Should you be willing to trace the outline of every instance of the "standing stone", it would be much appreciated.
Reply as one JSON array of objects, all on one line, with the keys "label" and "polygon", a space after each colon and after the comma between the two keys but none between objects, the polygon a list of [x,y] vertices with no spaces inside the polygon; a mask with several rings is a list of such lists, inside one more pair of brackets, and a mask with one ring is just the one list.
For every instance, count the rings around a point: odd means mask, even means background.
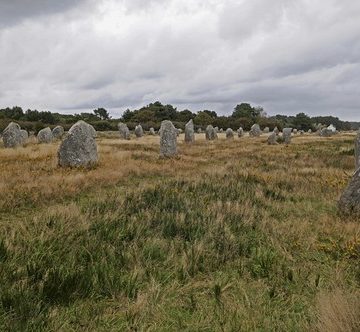
[{"label": "standing stone", "polygon": [[279,131],[278,127],[275,127],[273,131],[274,132],[277,134],[275,135],[279,135],[280,131]]},{"label": "standing stone", "polygon": [[358,168],[352,178],[349,184],[343,193],[339,201],[338,206],[341,212],[348,215],[352,214],[360,217],[360,168]]},{"label": "standing stone", "polygon": [[135,133],[136,137],[141,138],[139,137],[143,137],[144,134],[142,126],[140,124],[136,126],[135,129]]},{"label": "standing stone", "polygon": [[275,145],[279,144],[277,142],[277,134],[273,131],[269,136],[267,140],[267,141],[269,145]]},{"label": "standing stone", "polygon": [[309,133],[311,134],[312,133],[312,129],[309,129],[308,132]]},{"label": "standing stone", "polygon": [[214,127],[212,125],[208,125],[206,128],[205,133],[206,140],[213,140],[217,139],[217,134]]},{"label": "standing stone", "polygon": [[234,133],[232,129],[230,128],[229,127],[226,131],[226,138],[229,139],[233,139],[234,137]]},{"label": "standing stone", "polygon": [[23,141],[23,143],[25,143],[29,136],[28,132],[26,130],[22,129],[21,130],[21,134]]},{"label": "standing stone", "polygon": [[355,168],[356,170],[360,168],[360,131],[359,129],[355,142]]},{"label": "standing stone", "polygon": [[56,139],[61,139],[63,136],[65,132],[63,127],[61,126],[56,126],[52,131],[53,138]]},{"label": "standing stone", "polygon": [[261,134],[261,130],[259,125],[258,124],[254,124],[251,128],[250,132],[249,133],[250,136],[253,137],[259,137]]},{"label": "standing stone", "polygon": [[12,122],[4,129],[2,136],[5,148],[14,148],[22,145],[24,141],[22,135],[20,126],[16,123]]},{"label": "standing stone", "polygon": [[263,131],[265,133],[269,133],[270,132],[270,128],[269,127],[265,127]]},{"label": "standing stone", "polygon": [[171,121],[167,120],[163,120],[161,124],[160,133],[160,157],[173,157],[177,155],[177,130],[174,126]]},{"label": "standing stone", "polygon": [[182,129],[176,129],[177,131],[177,136],[178,136],[182,133]]},{"label": "standing stone", "polygon": [[58,162],[59,166],[66,167],[90,167],[96,164],[98,160],[97,145],[95,139],[96,135],[96,131],[92,126],[81,120],[72,126],[62,142],[58,151]]},{"label": "standing stone", "polygon": [[217,135],[218,132],[219,134],[219,129],[220,128],[216,127],[214,129]]},{"label": "standing stone", "polygon": [[199,127],[197,131],[200,135],[202,133],[202,129],[200,128]]},{"label": "standing stone", "polygon": [[299,132],[298,131],[295,127],[295,129],[293,129],[294,136],[295,135]]},{"label": "standing stone", "polygon": [[291,142],[291,138],[292,128],[284,128],[283,131],[283,139],[285,144],[290,144]]},{"label": "standing stone", "polygon": [[155,136],[156,134],[155,130],[152,126],[149,131],[149,133],[151,136]]},{"label": "standing stone", "polygon": [[219,132],[222,133],[223,133],[224,129],[223,131],[223,128],[220,128]]},{"label": "standing stone", "polygon": [[305,131],[304,133],[304,130],[301,130],[299,131],[300,135],[304,135]]},{"label": "standing stone", "polygon": [[242,127],[240,127],[237,131],[238,137],[243,137],[244,135],[244,131]]},{"label": "standing stone", "polygon": [[51,143],[53,139],[53,135],[51,129],[48,127],[43,129],[38,132],[37,137],[39,143]]},{"label": "standing stone", "polygon": [[194,126],[193,121],[191,118],[188,123],[185,126],[185,142],[188,143],[193,143],[195,141]]},{"label": "standing stone", "polygon": [[126,140],[130,140],[130,132],[128,126],[124,123],[120,122],[118,125],[118,129],[120,134],[120,138]]}]

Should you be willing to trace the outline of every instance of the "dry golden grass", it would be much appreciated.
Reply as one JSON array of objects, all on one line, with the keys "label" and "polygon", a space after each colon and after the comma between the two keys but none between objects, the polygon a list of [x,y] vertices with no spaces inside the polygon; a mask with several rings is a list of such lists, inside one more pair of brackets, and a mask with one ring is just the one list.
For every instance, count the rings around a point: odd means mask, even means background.
[{"label": "dry golden grass", "polygon": [[[234,330],[290,330],[353,331],[359,324],[357,295],[360,283],[360,222],[354,218],[343,219],[337,212],[337,199],[349,180],[354,168],[353,145],[354,134],[346,133],[330,138],[321,138],[314,135],[296,136],[291,145],[267,146],[266,137],[226,140],[223,133],[216,142],[206,142],[203,135],[196,135],[196,144],[189,146],[183,143],[183,134],[179,138],[179,159],[159,159],[159,138],[152,136],[126,141],[119,140],[115,133],[104,133],[98,138],[99,164],[91,170],[58,168],[56,155],[59,142],[41,146],[31,141],[26,147],[13,150],[0,148],[0,231],[7,250],[24,256],[33,245],[40,252],[58,252],[49,243],[59,241],[75,248],[91,252],[94,265],[106,263],[111,272],[96,272],[106,280],[118,272],[112,259],[120,240],[114,240],[107,228],[124,229],[128,239],[126,256],[131,260],[122,273],[127,276],[123,294],[114,280],[107,285],[111,296],[102,294],[97,281],[92,281],[91,293],[80,297],[73,294],[67,305],[52,304],[42,297],[39,303],[48,305],[46,314],[30,313],[21,328],[39,327],[46,318],[45,330]],[[187,231],[189,214],[194,221],[203,220],[184,240],[178,230]],[[5,318],[0,330],[20,319],[4,309],[0,316]],[[62,273],[76,260],[75,254],[61,252],[64,262]],[[90,236],[104,252],[104,256],[94,257],[98,254],[86,240]],[[166,213],[168,226],[156,230],[161,213]],[[177,199],[179,206],[165,202],[167,197]],[[28,258],[41,266],[38,255]],[[116,224],[125,219],[130,223],[123,226]],[[17,286],[7,281],[16,294]],[[81,271],[87,270],[85,262]]]}]

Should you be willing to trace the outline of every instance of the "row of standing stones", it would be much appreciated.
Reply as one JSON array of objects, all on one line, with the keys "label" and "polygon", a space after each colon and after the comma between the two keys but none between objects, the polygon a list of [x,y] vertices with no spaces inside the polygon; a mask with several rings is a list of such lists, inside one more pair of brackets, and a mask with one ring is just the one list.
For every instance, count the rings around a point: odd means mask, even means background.
[{"label": "row of standing stones", "polygon": [[[96,140],[96,130],[89,124],[83,121],[79,121],[72,126],[62,141],[58,150],[58,165],[62,167],[82,167],[86,168],[94,166],[98,161],[98,157]],[[356,170],[349,184],[341,196],[338,204],[340,211],[346,214],[354,214],[360,217],[360,130],[355,142],[355,148]],[[179,132],[170,120],[166,120],[161,123],[159,132],[160,138],[160,157],[169,158],[177,156],[177,139]],[[23,145],[28,137],[27,131],[21,129],[17,123],[11,122],[3,132],[2,136],[5,148],[13,148]],[[49,143],[57,139],[62,139],[65,133],[61,126],[57,126],[52,130],[48,128],[43,129],[38,133],[37,138],[40,143]],[[194,143],[195,139],[195,133],[193,121],[191,120],[185,125],[185,142],[189,144]],[[207,125],[205,132],[205,136],[207,140],[216,140],[219,130],[211,125]],[[121,138],[128,140],[130,139],[130,132],[126,124],[120,122],[118,127]],[[284,128],[282,134],[282,141],[286,144],[290,144],[292,133],[296,134],[292,128]],[[280,131],[276,128],[268,137],[268,144],[272,145],[278,144],[278,140]],[[249,136],[254,137],[260,136],[262,132],[259,125],[255,123],[249,132]],[[135,129],[135,133],[136,137],[141,137],[145,134],[140,124]],[[320,132],[320,136],[330,136],[337,132],[332,128],[327,128],[325,133]],[[227,139],[234,139],[234,133],[232,129],[228,128],[225,133]],[[236,133],[241,138],[244,134],[244,130],[240,127]],[[149,135],[156,135],[155,130],[151,127]],[[264,132],[269,132],[266,127]]]}]

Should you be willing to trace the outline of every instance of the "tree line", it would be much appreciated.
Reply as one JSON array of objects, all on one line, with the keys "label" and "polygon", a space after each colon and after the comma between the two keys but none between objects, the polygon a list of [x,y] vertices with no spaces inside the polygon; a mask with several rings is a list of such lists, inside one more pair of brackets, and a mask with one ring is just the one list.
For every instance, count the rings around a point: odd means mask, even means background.
[{"label": "tree line", "polygon": [[125,122],[130,129],[134,129],[136,125],[141,124],[146,131],[151,127],[159,129],[162,120],[171,120],[177,128],[184,128],[185,124],[191,119],[193,120],[196,128],[200,127],[204,129],[208,124],[222,128],[231,128],[235,130],[242,126],[244,130],[249,130],[254,123],[258,123],[261,128],[269,127],[271,131],[277,126],[280,130],[285,127],[290,127],[306,131],[310,129],[315,130],[318,124],[327,125],[333,124],[339,130],[350,130],[360,128],[360,123],[343,121],[337,117],[329,116],[322,116],[310,117],[304,113],[300,113],[294,116],[280,115],[268,116],[262,107],[255,107],[248,103],[241,103],[235,106],[230,116],[218,115],[215,111],[205,110],[195,113],[187,109],[180,111],[172,105],[168,104],[165,105],[158,101],[134,110],[126,109],[121,118],[115,119],[111,118],[108,111],[103,108],[98,108],[89,113],[83,113],[70,115],[29,109],[25,111],[20,107],[16,106],[11,108],[0,109],[0,130],[2,131],[10,121],[16,121],[25,129],[36,132],[47,126],[53,127],[57,125],[62,125],[66,130],[79,120],[83,120],[93,125],[95,129],[100,131],[111,130],[117,130],[117,125],[119,121]]}]

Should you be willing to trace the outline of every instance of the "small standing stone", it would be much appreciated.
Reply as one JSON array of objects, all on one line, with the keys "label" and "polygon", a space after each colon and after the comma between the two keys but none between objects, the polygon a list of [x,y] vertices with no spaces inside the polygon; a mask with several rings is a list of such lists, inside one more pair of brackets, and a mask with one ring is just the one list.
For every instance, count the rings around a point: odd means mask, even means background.
[{"label": "small standing stone", "polygon": [[270,132],[270,128],[269,127],[265,127],[263,131],[265,133],[269,133]]},{"label": "small standing stone", "polygon": [[66,167],[90,167],[97,163],[98,159],[97,146],[95,139],[96,135],[96,131],[92,126],[81,120],[72,126],[62,142],[59,148],[58,153],[58,162],[59,166]]},{"label": "small standing stone", "polygon": [[215,129],[216,134],[219,133],[219,128],[218,127],[214,127],[214,131]]},{"label": "small standing stone", "polygon": [[202,129],[200,128],[199,127],[197,131],[200,135],[202,133]]},{"label": "small standing stone", "polygon": [[253,137],[259,137],[261,134],[261,130],[259,125],[258,124],[254,124],[251,128],[250,132],[249,133],[250,136]]},{"label": "small standing stone", "polygon": [[37,137],[39,143],[51,143],[53,139],[53,135],[51,129],[48,127],[43,129],[38,132]]},{"label": "small standing stone", "polygon": [[273,131],[274,132],[277,134],[275,135],[279,135],[280,131],[279,131],[278,127],[275,127]]},{"label": "small standing stone", "polygon": [[293,129],[294,136],[295,135],[299,132],[298,131],[295,127],[295,129]]},{"label": "small standing stone", "polygon": [[193,143],[195,141],[194,126],[193,121],[191,118],[188,123],[185,126],[185,142],[188,143]]},{"label": "small standing stone", "polygon": [[224,129],[223,131],[223,128],[220,128],[219,132],[222,133],[223,133]]},{"label": "small standing stone", "polygon": [[206,140],[213,140],[217,139],[217,134],[215,129],[212,125],[208,125],[206,128],[205,133]]},{"label": "small standing stone", "polygon": [[24,142],[20,127],[17,123],[11,122],[5,129],[3,132],[2,136],[5,148],[14,148],[22,145]]},{"label": "small standing stone", "polygon": [[118,125],[118,129],[120,134],[121,139],[128,140],[130,140],[130,132],[128,126],[124,123],[120,122]]},{"label": "small standing stone", "polygon": [[290,144],[291,142],[291,138],[292,128],[284,128],[283,131],[283,139],[285,144]]},{"label": "small standing stone", "polygon": [[242,127],[240,127],[237,131],[238,136],[239,138],[244,136],[244,131]]},{"label": "small standing stone", "polygon": [[162,120],[160,131],[160,157],[173,157],[177,155],[177,130],[174,126],[171,121],[167,120],[163,121]]},{"label": "small standing stone", "polygon": [[312,129],[309,129],[308,132],[309,133],[311,134],[312,133]]},{"label": "small standing stone", "polygon": [[26,131],[28,130],[22,129],[21,128],[21,133],[23,141],[23,143],[25,143],[29,136],[28,132]]},{"label": "small standing stone", "polygon": [[278,144],[277,139],[277,135],[275,131],[273,131],[269,136],[267,140],[268,144],[271,145],[276,145]]},{"label": "small standing stone", "polygon": [[151,136],[155,136],[156,134],[155,130],[152,126],[149,131],[149,133]]},{"label": "small standing stone", "polygon": [[143,137],[144,134],[142,126],[140,124],[136,126],[135,129],[135,133],[136,137],[141,138],[139,137]]},{"label": "small standing stone", "polygon": [[65,132],[63,127],[61,126],[56,126],[52,131],[53,138],[56,139],[61,139],[63,136]]},{"label": "small standing stone", "polygon": [[341,196],[338,205],[339,208],[342,213],[350,215],[351,214],[360,216],[360,168],[358,168],[352,178],[349,184]]},{"label": "small standing stone", "polygon": [[234,133],[232,129],[230,128],[229,127],[226,131],[226,138],[229,139],[233,139],[234,137]]}]

